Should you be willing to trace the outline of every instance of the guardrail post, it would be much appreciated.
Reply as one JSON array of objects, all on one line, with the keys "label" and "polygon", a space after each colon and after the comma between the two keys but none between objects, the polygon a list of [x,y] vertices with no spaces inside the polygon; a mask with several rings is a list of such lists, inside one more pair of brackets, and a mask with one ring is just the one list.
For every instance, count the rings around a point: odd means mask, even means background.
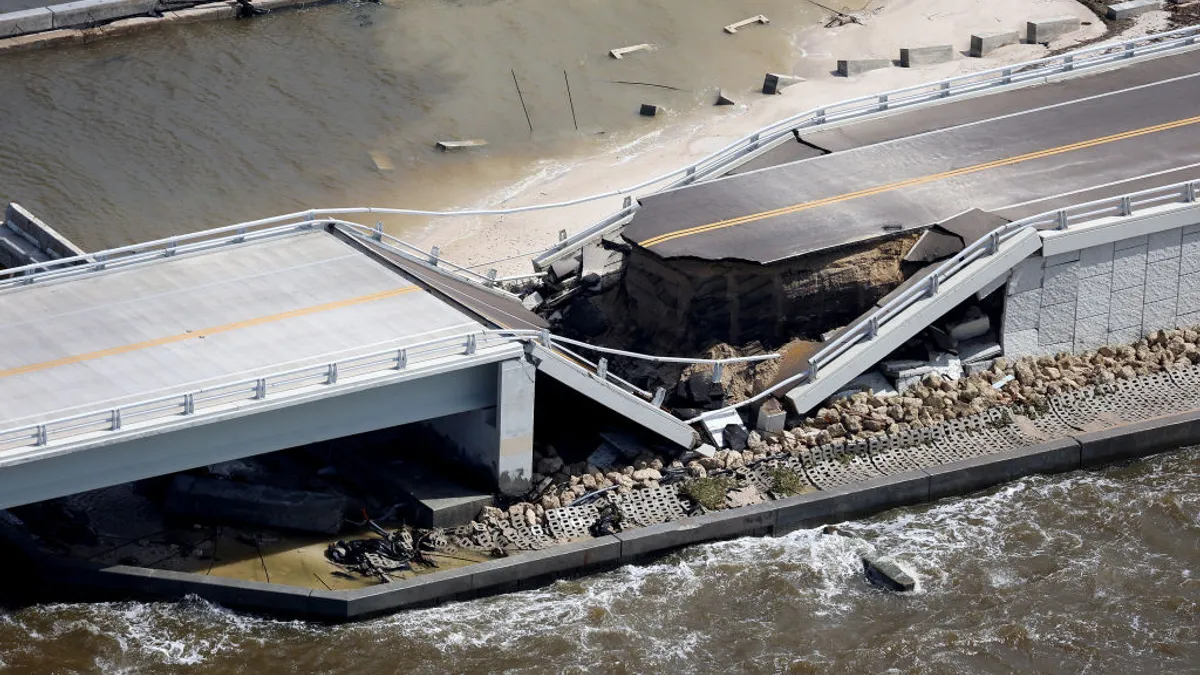
[{"label": "guardrail post", "polygon": [[940,90],[939,94],[941,98],[945,98],[950,96],[952,92],[951,87],[951,83],[948,81],[943,81],[940,85]]},{"label": "guardrail post", "polygon": [[326,384],[329,385],[336,384],[338,376],[337,362],[328,365],[327,378]]},{"label": "guardrail post", "polygon": [[565,242],[568,238],[567,229],[560,229],[558,236],[558,242],[560,243]]},{"label": "guardrail post", "polygon": [[406,368],[407,364],[407,352],[405,348],[397,350],[395,370],[402,370]]},{"label": "guardrail post", "polygon": [[632,206],[633,201],[632,196],[626,195],[623,200],[623,209],[627,209]]},{"label": "guardrail post", "polygon": [[260,378],[256,381],[255,394],[254,399],[259,400],[264,399],[267,393],[266,378]]},{"label": "guardrail post", "polygon": [[465,354],[470,355],[475,353],[477,348],[477,340],[475,334],[470,334],[467,339],[465,351]]},{"label": "guardrail post", "polygon": [[809,379],[816,380],[818,376],[819,372],[819,366],[817,361],[814,360],[809,362]]},{"label": "guardrail post", "polygon": [[540,335],[540,340],[544,347],[549,348],[553,348],[552,336],[549,329],[542,329]]},{"label": "guardrail post", "polygon": [[988,234],[987,253],[989,256],[997,253],[1000,245],[1000,232],[993,232]]},{"label": "guardrail post", "polygon": [[1125,58],[1133,58],[1136,54],[1136,49],[1134,43],[1126,43],[1124,46],[1124,51],[1123,53]]},{"label": "guardrail post", "polygon": [[928,296],[931,297],[935,296],[939,292],[940,286],[940,280],[936,271],[928,276]]},{"label": "guardrail post", "polygon": [[1002,84],[1011,84],[1012,80],[1012,68],[1005,68],[1002,72]]},{"label": "guardrail post", "polygon": [[651,402],[652,405],[656,407],[661,407],[665,400],[666,394],[666,390],[662,387],[658,387],[655,392]]},{"label": "guardrail post", "polygon": [[818,109],[814,115],[814,122],[817,124],[822,124],[826,123],[826,109],[822,108]]},{"label": "guardrail post", "polygon": [[1132,200],[1130,196],[1124,196],[1120,198],[1119,207],[1119,215],[1124,216],[1132,215],[1133,211]]},{"label": "guardrail post", "polygon": [[164,250],[164,257],[171,257],[176,253],[176,249],[177,243],[175,239],[168,240],[168,242]]},{"label": "guardrail post", "polygon": [[757,149],[759,145],[760,135],[759,133],[755,133],[750,137],[748,147],[749,150]]},{"label": "guardrail post", "polygon": [[872,315],[868,321],[865,339],[872,340],[877,337],[879,329],[879,321],[878,316]]},{"label": "guardrail post", "polygon": [[878,100],[879,104],[878,108],[880,111],[884,111],[888,109],[888,94],[882,94],[878,96]]},{"label": "guardrail post", "polygon": [[716,383],[720,383],[722,381],[723,373],[723,363],[716,363],[714,366],[712,376],[712,382]]},{"label": "guardrail post", "polygon": [[195,410],[194,395],[189,393],[184,395],[183,410],[183,415],[189,415],[194,414]]},{"label": "guardrail post", "polygon": [[48,431],[45,424],[37,425],[36,434],[36,439],[35,444],[38,446],[45,446],[48,442]]},{"label": "guardrail post", "polygon": [[1197,184],[1194,182],[1189,182],[1184,187],[1184,201],[1191,203],[1197,201]]},{"label": "guardrail post", "polygon": [[607,376],[608,362],[606,358],[601,357],[598,361],[596,369],[596,376],[602,380],[607,380]]},{"label": "guardrail post", "polygon": [[99,254],[94,256],[95,262],[93,266],[93,271],[100,271],[106,268],[106,256]]},{"label": "guardrail post", "polygon": [[381,241],[383,237],[383,226],[381,221],[377,221],[372,235],[372,238],[377,241]]},{"label": "guardrail post", "polygon": [[114,431],[120,430],[121,426],[121,412],[120,408],[116,408],[111,411],[111,430]]},{"label": "guardrail post", "polygon": [[492,268],[487,271],[486,278],[487,276],[487,282],[484,284],[489,287],[493,287],[497,284],[496,280],[498,274],[496,268]]},{"label": "guardrail post", "polygon": [[436,267],[438,263],[440,255],[440,247],[436,246],[432,246],[430,254],[430,263]]},{"label": "guardrail post", "polygon": [[233,243],[240,243],[245,241],[246,229],[245,227],[239,227],[236,231],[236,236],[230,241]]},{"label": "guardrail post", "polygon": [[1066,55],[1063,60],[1063,71],[1072,71],[1074,67],[1074,55]]},{"label": "guardrail post", "polygon": [[1068,221],[1068,215],[1066,210],[1059,210],[1056,214],[1056,230],[1064,230],[1068,229],[1069,222]]}]

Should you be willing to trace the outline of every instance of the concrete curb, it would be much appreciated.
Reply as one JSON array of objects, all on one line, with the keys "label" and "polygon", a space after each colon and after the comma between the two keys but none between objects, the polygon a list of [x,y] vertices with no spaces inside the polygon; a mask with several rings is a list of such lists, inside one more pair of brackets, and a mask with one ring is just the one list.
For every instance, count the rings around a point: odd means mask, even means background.
[{"label": "concrete curb", "polygon": [[643,561],[689,545],[746,536],[776,535],[977,491],[1032,474],[1063,472],[1146,456],[1200,442],[1200,409],[1096,432],[1082,433],[1033,446],[877,478],[864,482],[727,511],[721,511],[425,575],[412,579],[350,591],[326,591],[178,572],[121,566],[103,567],[74,562],[40,560],[38,567],[45,579],[91,598],[178,598],[192,594],[223,605],[264,614],[331,622],[359,620],[404,609],[535,587],[560,578]]}]

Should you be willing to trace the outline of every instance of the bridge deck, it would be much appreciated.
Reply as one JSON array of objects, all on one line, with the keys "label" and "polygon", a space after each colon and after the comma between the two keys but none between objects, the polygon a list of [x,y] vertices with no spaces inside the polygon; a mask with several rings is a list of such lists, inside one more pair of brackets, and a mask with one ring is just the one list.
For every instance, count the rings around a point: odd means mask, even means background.
[{"label": "bridge deck", "polygon": [[322,363],[334,356],[343,357],[381,350],[394,343],[423,341],[482,329],[481,323],[429,293],[408,278],[322,229],[284,236],[8,290],[0,295],[0,428],[153,397],[225,380]]},{"label": "bridge deck", "polygon": [[[648,196],[624,236],[663,257],[732,258],[767,263],[926,226],[972,207],[997,212],[1009,206],[1146,174],[1196,165],[1200,160],[1200,73],[1179,74],[1179,67],[1155,71],[1143,66],[1134,78],[1123,68],[1091,76],[1081,97],[1046,108],[1039,97],[1028,97],[1024,112],[1009,112],[984,119],[966,116],[963,123],[909,135],[876,122],[878,133],[895,139],[864,146],[854,125],[839,133],[848,138],[844,151]],[[1189,52],[1178,63],[1200,64],[1200,52]],[[947,106],[930,114],[949,114],[954,108]]]}]

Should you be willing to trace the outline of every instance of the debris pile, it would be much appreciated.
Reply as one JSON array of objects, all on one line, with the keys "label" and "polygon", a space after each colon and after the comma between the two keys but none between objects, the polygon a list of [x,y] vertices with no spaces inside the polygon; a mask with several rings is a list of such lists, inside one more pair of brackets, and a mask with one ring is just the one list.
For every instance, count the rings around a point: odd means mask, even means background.
[{"label": "debris pile", "polygon": [[452,546],[440,530],[429,530],[402,528],[389,532],[368,518],[366,523],[379,537],[336,541],[328,546],[325,553],[327,559],[344,569],[365,577],[374,577],[385,583],[392,581],[392,573],[411,570],[414,563],[427,567],[439,566],[425,553],[451,550]]}]

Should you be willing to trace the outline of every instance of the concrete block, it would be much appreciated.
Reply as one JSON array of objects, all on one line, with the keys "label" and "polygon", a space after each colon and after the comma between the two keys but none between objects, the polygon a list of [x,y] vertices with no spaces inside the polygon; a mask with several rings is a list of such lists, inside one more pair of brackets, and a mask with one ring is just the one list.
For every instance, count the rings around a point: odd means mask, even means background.
[{"label": "concrete block", "polygon": [[716,101],[715,101],[714,105],[718,106],[735,105],[735,101],[728,97],[722,90],[718,89]]},{"label": "concrete block", "polygon": [[631,563],[689,545],[709,541],[728,539],[745,536],[760,536],[774,533],[777,508],[777,502],[764,502],[759,504],[692,517],[642,528],[633,529],[613,535],[621,544],[620,563]]},{"label": "concrete block", "polygon": [[959,359],[964,366],[966,366],[993,359],[1001,354],[1002,349],[991,334],[978,339],[967,341],[959,345]]},{"label": "concrete block", "polygon": [[1119,290],[1142,286],[1145,282],[1145,278],[1147,254],[1145,244],[1130,248],[1118,249],[1114,252],[1113,273],[1113,280],[1112,287],[1114,292]]},{"label": "concrete block", "polygon": [[1019,35],[1017,31],[994,31],[971,34],[969,55],[975,57],[981,57],[1001,47],[1018,43]]},{"label": "concrete block", "polygon": [[656,116],[658,110],[658,106],[651,104],[644,103],[640,105],[639,113],[641,116],[652,117]]},{"label": "concrete block", "polygon": [[840,76],[847,77],[858,75],[870,71],[892,67],[892,60],[884,58],[868,58],[862,59],[837,60],[837,72]]},{"label": "concrete block", "polygon": [[1013,295],[1006,296],[1003,320],[1003,329],[1005,333],[1033,328],[1037,328],[1041,304],[1042,289],[1038,288]]},{"label": "concrete block", "polygon": [[1103,245],[1086,248],[1080,251],[1079,264],[1077,268],[1080,279],[1101,275],[1111,275],[1114,250],[1112,242]]},{"label": "concrete block", "polygon": [[1151,454],[1196,444],[1200,439],[1200,410],[1167,416],[1095,432],[1076,434],[1075,438],[1081,445],[1081,463],[1084,468],[1133,458],[1144,457]]},{"label": "concrete block", "polygon": [[476,593],[494,593],[529,587],[550,579],[615,566],[621,558],[621,542],[612,535],[564,544],[463,568],[473,570],[472,585]]},{"label": "concrete block", "polygon": [[1046,267],[1044,271],[1044,278],[1042,288],[1042,306],[1045,307],[1075,301],[1078,290],[1078,275],[1077,262],[1069,262],[1069,263]]},{"label": "concrete block", "polygon": [[1177,317],[1177,323],[1179,327],[1190,328],[1195,328],[1200,326],[1200,311],[1184,314],[1179,314]]},{"label": "concrete block", "polygon": [[1022,330],[1005,331],[1002,338],[1003,354],[1010,358],[1020,358],[1026,356],[1036,355],[1041,353],[1038,342],[1038,330],[1035,328]]},{"label": "concrete block", "polygon": [[1047,268],[1053,267],[1079,261],[1081,256],[1081,251],[1078,249],[1043,257],[1044,262],[1042,267]]},{"label": "concrete block", "polygon": [[1043,267],[1044,259],[1040,256],[1031,256],[1014,267],[1009,278],[1007,293],[1012,295],[1042,288],[1043,279]]},{"label": "concrete block", "polygon": [[1183,275],[1200,272],[1200,233],[1186,234],[1182,236],[1180,252],[1181,251],[1180,274]]},{"label": "concrete block", "polygon": [[915,66],[937,64],[952,61],[954,56],[954,50],[952,45],[938,45],[932,46],[900,49],[900,66],[907,68]]},{"label": "concrete block", "polygon": [[929,477],[924,471],[917,470],[881,477],[829,490],[792,497],[774,502],[778,509],[776,516],[776,534],[803,528],[808,528],[827,523],[838,522],[892,508],[926,502],[929,498]]},{"label": "concrete block", "polygon": [[53,15],[46,7],[36,8],[4,13],[0,14],[0,38],[4,38],[31,33],[50,30],[54,28]]},{"label": "concrete block", "polygon": [[1058,37],[1075,31],[1080,28],[1080,18],[1073,16],[1059,17],[1029,21],[1026,25],[1026,41],[1033,44],[1047,43]]},{"label": "concrete block", "polygon": [[1140,236],[1131,237],[1113,242],[1114,250],[1117,251],[1138,247],[1148,244],[1148,235],[1138,235]]},{"label": "concrete block", "polygon": [[1176,299],[1173,297],[1168,299],[1145,303],[1143,307],[1142,334],[1147,334],[1155,330],[1176,328]]},{"label": "concrete block", "polygon": [[655,45],[644,43],[635,45],[612,49],[609,52],[610,57],[617,59],[621,59],[627,54],[643,51],[654,51]]},{"label": "concrete block", "polygon": [[762,89],[762,94],[772,95],[781,93],[782,89],[793,84],[805,81],[804,78],[788,75],[773,73],[767,73],[764,77],[764,81]]},{"label": "concrete block", "polygon": [[1146,276],[1144,296],[1144,302],[1149,303],[1169,298],[1173,299],[1177,297],[1179,286],[1179,257],[1148,264],[1146,270]]},{"label": "concrete block", "polygon": [[1084,278],[1079,281],[1076,314],[1076,319],[1100,316],[1105,318],[1099,323],[1104,323],[1109,312],[1111,288],[1111,276],[1106,275]]},{"label": "concrete block", "polygon": [[1104,345],[1108,344],[1108,337],[1107,316],[1096,316],[1083,319],[1076,322],[1072,352],[1077,354],[1089,351],[1093,351]]},{"label": "concrete block", "polygon": [[756,418],[756,429],[761,432],[770,433],[780,433],[784,430],[786,417],[786,412],[776,399],[770,398],[759,407]]},{"label": "concrete block", "polygon": [[1135,17],[1148,12],[1161,9],[1162,5],[1161,0],[1129,0],[1131,1],[1109,5],[1107,9],[1107,17],[1111,20],[1121,20]]},{"label": "concrete block", "polygon": [[147,14],[156,8],[158,0],[76,0],[78,1],[52,5],[47,8],[53,15],[54,28],[61,28],[81,26],[92,26],[103,22],[126,17]]},{"label": "concrete block", "polygon": [[1081,446],[1074,438],[1067,438],[1047,442],[1039,445],[996,453],[926,468],[929,479],[929,499],[933,500],[977,491],[1035,473],[1057,473],[1079,469],[1081,464]]},{"label": "concrete block", "polygon": [[1200,312],[1200,273],[1184,274],[1179,277],[1179,287],[1177,299],[1177,313],[1182,316],[1190,314],[1194,312]]},{"label": "concrete block", "polygon": [[[346,615],[348,619],[361,619],[392,612],[405,608],[432,605],[454,599],[472,598],[474,588],[473,581],[477,568],[492,564],[487,562],[482,564],[443,570],[429,574],[385,584],[342,592],[346,602]],[[523,556],[514,556],[511,561]]]},{"label": "concrete block", "polygon": [[1050,306],[1043,306],[1040,312],[1038,330],[1038,345],[1043,348],[1048,345],[1062,343],[1073,343],[1076,304],[1074,301]]},{"label": "concrete block", "polygon": [[1113,346],[1127,345],[1135,343],[1142,337],[1141,326],[1140,325],[1117,329],[1110,329],[1108,335],[1107,344]]},{"label": "concrete block", "polygon": [[1114,290],[1109,297],[1110,304],[1108,317],[1108,327],[1110,331],[1125,328],[1135,327],[1140,329],[1143,301],[1143,291],[1141,287],[1126,289]]},{"label": "concrete block", "polygon": [[1182,234],[1181,228],[1167,230],[1153,233],[1148,235],[1148,255],[1147,260],[1148,264],[1179,257]]}]

